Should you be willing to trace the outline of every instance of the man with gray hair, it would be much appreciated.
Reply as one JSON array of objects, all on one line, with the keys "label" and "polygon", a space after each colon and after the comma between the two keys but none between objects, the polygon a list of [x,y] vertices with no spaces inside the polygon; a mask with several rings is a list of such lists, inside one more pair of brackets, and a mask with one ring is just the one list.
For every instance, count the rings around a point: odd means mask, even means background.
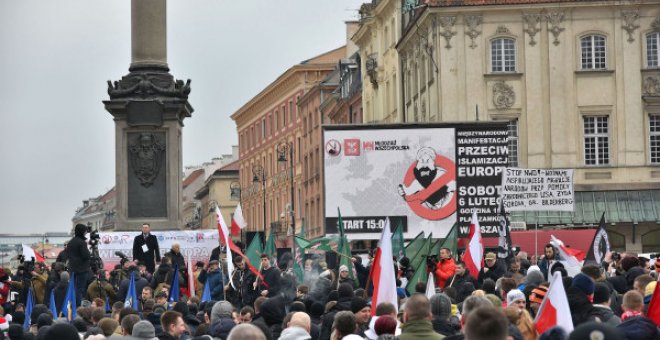
[{"label": "man with gray hair", "polygon": [[257,327],[251,324],[247,323],[243,323],[232,328],[228,336],[227,340],[266,340],[264,333]]},{"label": "man with gray hair", "polygon": [[311,326],[311,319],[306,313],[302,312],[296,312],[291,316],[291,320],[288,322],[286,330],[285,328],[278,339],[280,340],[311,340],[310,332]]}]

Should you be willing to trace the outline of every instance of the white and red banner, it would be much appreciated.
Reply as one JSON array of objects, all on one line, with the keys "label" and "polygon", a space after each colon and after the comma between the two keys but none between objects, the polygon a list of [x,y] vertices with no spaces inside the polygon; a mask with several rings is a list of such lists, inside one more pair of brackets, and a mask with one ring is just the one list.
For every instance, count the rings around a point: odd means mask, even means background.
[{"label": "white and red banner", "polygon": [[[187,258],[189,255],[193,262],[200,261],[208,263],[212,250],[219,245],[219,238],[217,229],[204,229],[193,231],[153,231],[151,232],[158,240],[161,256],[165,253],[169,251],[174,243],[179,243],[182,255]],[[100,239],[98,247],[100,256],[103,261],[105,270],[112,270],[116,264],[119,264],[120,258],[114,253],[118,251],[126,255],[129,259],[133,259],[132,255],[133,243],[135,236],[141,235],[141,231],[122,231],[118,232],[99,232]]]},{"label": "white and red banner", "polygon": [[469,243],[464,255],[463,260],[470,274],[475,278],[477,278],[484,262],[483,258],[484,254],[484,250],[478,217],[476,211],[474,211],[472,217],[469,233]]},{"label": "white and red banner", "polygon": [[371,274],[371,278],[374,287],[373,291],[372,306],[371,312],[374,316],[379,303],[386,302],[392,303],[396,310],[398,309],[396,286],[396,277],[394,271],[394,267],[392,249],[390,225],[389,219],[386,219],[385,225],[383,229],[374,260]]},{"label": "white and red banner", "polygon": [[[230,278],[232,276],[234,267],[231,253],[230,246],[233,242],[229,233],[229,230],[225,221],[217,204],[215,209],[217,217],[218,229],[219,233],[222,243],[224,243],[226,252],[226,258],[227,272]],[[230,283],[235,290],[233,280],[230,280]]]},{"label": "white and red banner", "polygon": [[44,257],[33,249],[28,245],[26,244],[22,244],[23,251],[22,255],[24,256],[26,262],[27,261],[31,261],[31,259],[33,259],[37,262],[42,261],[40,262],[44,262]]},{"label": "white and red banner", "polygon": [[552,277],[548,291],[539,308],[537,316],[535,319],[535,326],[538,333],[541,334],[550,328],[558,326],[564,329],[567,333],[571,333],[573,330],[573,323],[566,293],[564,289],[561,275],[559,272],[555,272]]}]

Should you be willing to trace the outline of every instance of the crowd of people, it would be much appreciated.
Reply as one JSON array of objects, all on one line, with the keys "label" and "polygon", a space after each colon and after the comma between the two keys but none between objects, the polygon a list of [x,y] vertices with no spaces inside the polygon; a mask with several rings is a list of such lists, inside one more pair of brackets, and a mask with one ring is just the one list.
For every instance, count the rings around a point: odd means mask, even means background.
[{"label": "crowd of people", "polygon": [[[303,280],[299,280],[291,267],[293,259],[283,256],[277,262],[263,254],[260,259],[259,272],[255,274],[248,266],[247,259],[236,254],[232,259],[235,270],[229,274],[221,248],[215,249],[208,263],[198,262],[194,271],[195,289],[189,293],[183,258],[177,244],[161,257],[148,225],[143,225],[143,234],[136,237],[132,260],[126,259],[110,273],[89,271],[92,256],[86,246],[84,230],[75,227],[76,236],[69,242],[62,262],[55,262],[50,266],[38,261],[33,268],[20,267],[16,272],[0,268],[0,339],[39,339],[52,340],[105,339],[213,339],[269,340],[442,339],[494,340],[515,339],[615,339],[660,340],[660,329],[646,314],[660,271],[660,258],[647,259],[632,253],[608,254],[602,263],[582,265],[581,272],[570,277],[551,244],[546,245],[544,255],[537,259],[521,251],[511,258],[501,258],[491,251],[485,254],[483,267],[476,277],[471,275],[463,262],[448,249],[442,247],[437,261],[428,266],[429,275],[435,277],[435,294],[428,294],[427,281],[414,282],[414,291],[409,291],[415,270],[407,257],[395,258],[398,304],[382,302],[372,306],[373,285],[369,277],[371,259],[365,264],[359,255],[352,258],[352,267],[344,265],[329,269],[324,257],[305,258]],[[534,320],[548,291],[549,281],[555,272],[560,273],[569,304],[574,331],[567,333],[563,327],[553,327],[541,334],[537,332]],[[78,298],[77,317],[70,320],[61,313],[71,274],[75,277]],[[8,300],[11,291],[24,292],[26,287],[32,287],[34,306],[27,316],[24,296]],[[138,296],[137,309],[125,304],[132,275]],[[177,301],[168,300],[175,279],[181,290]],[[204,286],[209,288],[209,296],[205,296]]]}]

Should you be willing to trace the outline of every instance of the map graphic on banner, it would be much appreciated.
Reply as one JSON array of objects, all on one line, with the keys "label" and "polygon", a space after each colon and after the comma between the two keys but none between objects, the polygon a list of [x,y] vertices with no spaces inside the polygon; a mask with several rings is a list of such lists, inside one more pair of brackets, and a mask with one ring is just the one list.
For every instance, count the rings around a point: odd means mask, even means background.
[{"label": "map graphic on banner", "polygon": [[[187,231],[160,231],[150,232],[157,238],[161,256],[171,249],[172,244],[177,243],[180,245],[181,253],[185,259],[189,254],[193,262],[200,261],[207,263],[213,249],[219,245],[218,232],[215,228],[207,230]],[[132,253],[134,237],[142,233],[138,231],[133,232],[128,231],[124,232],[99,232],[100,237],[98,247],[99,251],[99,255],[103,261],[105,270],[112,270],[116,264],[119,264],[120,258],[114,253],[119,251],[126,255],[130,260],[133,260]]]},{"label": "map graphic on banner", "polygon": [[401,225],[406,238],[411,238],[423,231],[443,238],[456,222],[461,226],[469,226],[472,211],[476,208],[483,221],[483,234],[494,234],[497,230],[497,200],[501,183],[501,172],[508,160],[508,132],[504,123],[477,123],[473,124],[442,124],[418,126],[408,125],[376,125],[365,127],[324,126],[324,164],[326,233],[336,233],[337,207],[341,212],[345,231],[350,239],[377,239],[388,216],[392,225]]}]

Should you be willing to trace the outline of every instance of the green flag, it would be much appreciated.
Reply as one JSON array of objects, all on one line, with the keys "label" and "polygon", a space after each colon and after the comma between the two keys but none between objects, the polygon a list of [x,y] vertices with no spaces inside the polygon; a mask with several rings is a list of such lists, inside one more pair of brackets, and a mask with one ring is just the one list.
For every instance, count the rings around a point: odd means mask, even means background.
[{"label": "green flag", "polygon": [[[294,257],[293,270],[296,275],[299,282],[303,282],[304,278],[304,267],[303,263],[305,251],[305,247],[300,246],[299,242],[295,242],[293,247],[294,251]],[[301,226],[301,230],[300,234],[302,239],[304,240],[304,219]],[[297,235],[295,238],[299,238]]]},{"label": "green flag", "polygon": [[[452,256],[455,257],[457,256],[457,248],[458,230],[458,226],[456,222],[452,227],[440,246],[440,248],[445,248],[450,249]],[[439,252],[439,248],[437,253],[436,254],[440,253]]]},{"label": "green flag", "polygon": [[418,252],[411,260],[411,266],[412,268],[416,268],[421,265],[425,265],[426,261],[426,257],[429,253],[432,241],[432,232],[427,238],[423,239],[423,243],[422,246]]},{"label": "green flag", "polygon": [[339,207],[338,208],[338,213],[337,228],[339,235],[339,236],[343,238],[345,236],[344,233],[343,221],[341,215]]},{"label": "green flag", "polygon": [[274,266],[277,266],[277,251],[275,241],[275,237],[274,230],[271,228],[269,237],[268,238],[265,245],[264,249],[264,253],[268,255],[268,256],[271,260],[271,264]]},{"label": "green flag", "polygon": [[246,250],[245,254],[251,264],[257,268],[259,267],[260,261],[260,257],[263,252],[263,248],[261,240],[261,233],[257,232]]},{"label": "green flag", "polygon": [[392,247],[393,249],[392,254],[399,259],[406,256],[404,244],[403,226],[401,221],[397,226],[392,235]]},{"label": "green flag", "polygon": [[411,296],[415,293],[415,286],[420,282],[424,282],[426,283],[428,279],[428,275],[426,265],[422,266],[419,266],[415,271],[412,277],[406,286],[406,289]]},{"label": "green flag", "polygon": [[337,254],[339,258],[339,265],[346,265],[349,271],[349,276],[351,279],[355,279],[353,272],[353,267],[351,258],[352,256],[349,243],[345,235],[344,230],[343,222],[340,211],[338,206],[338,216],[337,227],[339,234],[339,245],[337,250]]},{"label": "green flag", "polygon": [[438,255],[441,247],[441,243],[442,243],[440,239],[436,240],[437,241],[432,242],[429,252],[429,255]]},{"label": "green flag", "polygon": [[296,235],[295,239],[303,248],[308,249],[319,250],[328,252],[329,251],[335,252],[339,250],[340,237],[334,236],[321,237],[310,240],[307,240]]},{"label": "green flag", "polygon": [[424,232],[422,231],[412,240],[407,245],[404,250],[407,257],[414,257],[418,252],[424,244],[425,240]]}]

